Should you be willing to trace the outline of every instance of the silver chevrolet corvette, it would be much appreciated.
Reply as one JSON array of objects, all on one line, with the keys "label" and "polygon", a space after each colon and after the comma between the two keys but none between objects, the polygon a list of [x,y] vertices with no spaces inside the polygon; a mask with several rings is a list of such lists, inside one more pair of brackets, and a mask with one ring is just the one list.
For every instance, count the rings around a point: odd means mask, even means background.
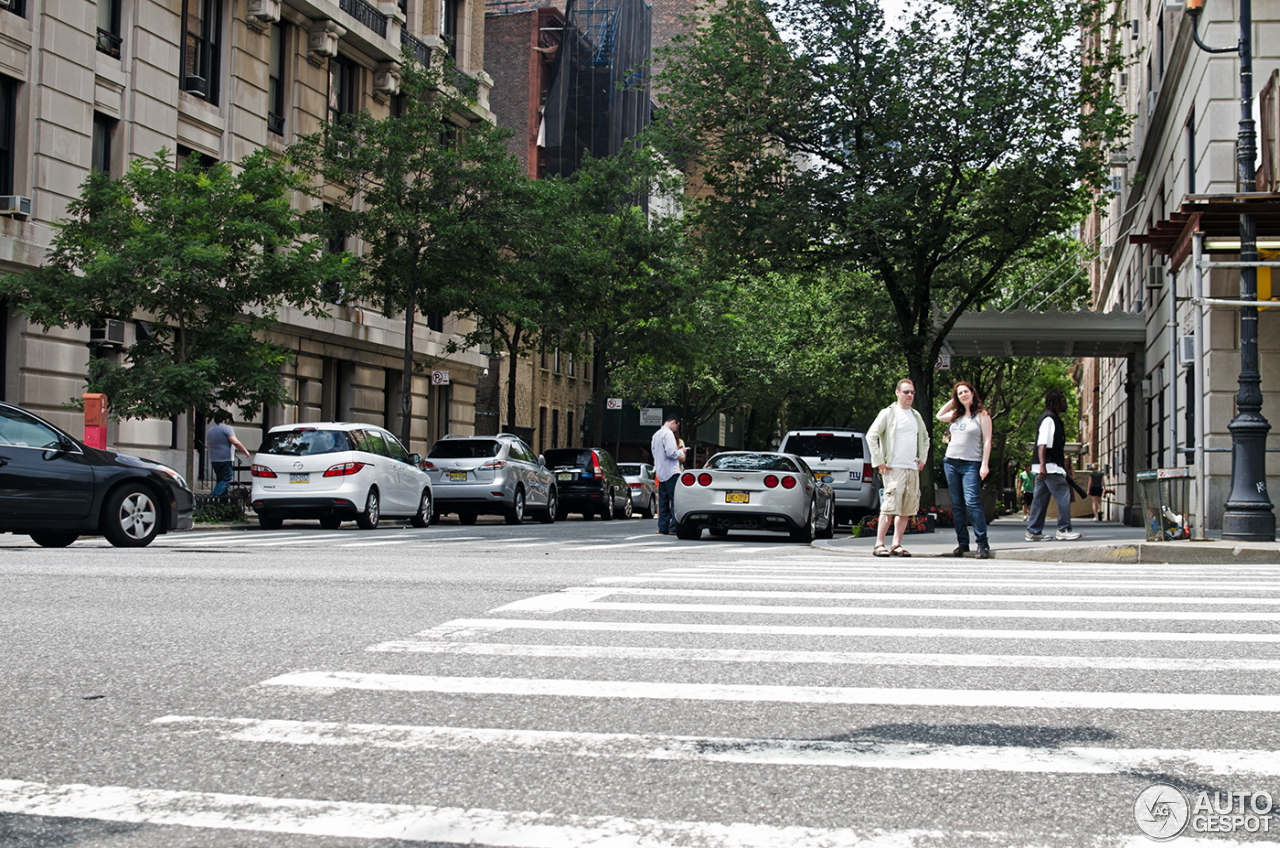
[{"label": "silver chevrolet corvette", "polygon": [[674,505],[677,536],[681,539],[698,539],[705,527],[716,537],[724,537],[730,529],[782,531],[790,533],[792,540],[808,543],[816,537],[831,538],[835,527],[833,490],[824,480],[818,479],[803,459],[795,455],[773,452],[725,452],[713,455],[703,468],[684,472],[675,488]]}]

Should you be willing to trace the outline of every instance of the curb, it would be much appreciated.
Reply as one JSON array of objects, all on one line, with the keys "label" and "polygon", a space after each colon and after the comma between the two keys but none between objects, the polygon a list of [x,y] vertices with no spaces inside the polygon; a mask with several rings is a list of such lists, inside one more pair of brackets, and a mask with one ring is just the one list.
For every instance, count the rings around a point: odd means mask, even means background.
[{"label": "curb", "polygon": [[[1254,543],[1233,545],[1216,541],[1200,542],[1178,542],[1155,542],[1119,543],[1103,545],[1061,545],[1003,548],[992,552],[991,559],[1043,562],[1082,563],[1256,565],[1254,564],[1280,565],[1280,543]],[[836,546],[831,540],[819,540],[810,546],[827,554],[871,558],[871,552]],[[917,554],[913,558],[953,558],[945,554]]]}]

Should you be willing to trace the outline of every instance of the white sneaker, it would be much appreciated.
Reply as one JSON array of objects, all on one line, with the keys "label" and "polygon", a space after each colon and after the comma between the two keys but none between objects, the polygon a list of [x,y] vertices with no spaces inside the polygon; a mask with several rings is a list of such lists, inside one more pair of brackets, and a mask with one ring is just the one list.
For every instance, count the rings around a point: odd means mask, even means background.
[{"label": "white sneaker", "polygon": [[1062,531],[1060,530],[1055,533],[1055,540],[1060,541],[1073,541],[1082,538],[1082,534],[1080,532],[1070,531]]},{"label": "white sneaker", "polygon": [[1027,532],[1024,536],[1024,541],[1029,542],[1037,542],[1041,541],[1045,538],[1043,533],[1033,533]]}]

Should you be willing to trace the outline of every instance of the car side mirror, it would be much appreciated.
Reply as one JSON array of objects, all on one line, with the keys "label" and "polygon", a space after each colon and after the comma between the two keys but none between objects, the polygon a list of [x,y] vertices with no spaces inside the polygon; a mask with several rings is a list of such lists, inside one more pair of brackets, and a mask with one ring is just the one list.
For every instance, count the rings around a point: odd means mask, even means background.
[{"label": "car side mirror", "polygon": [[540,468],[545,468],[546,464],[545,457],[539,454],[538,461]]},{"label": "car side mirror", "polygon": [[408,463],[414,466],[420,466],[421,462],[421,458],[420,454],[414,453],[409,456]]}]

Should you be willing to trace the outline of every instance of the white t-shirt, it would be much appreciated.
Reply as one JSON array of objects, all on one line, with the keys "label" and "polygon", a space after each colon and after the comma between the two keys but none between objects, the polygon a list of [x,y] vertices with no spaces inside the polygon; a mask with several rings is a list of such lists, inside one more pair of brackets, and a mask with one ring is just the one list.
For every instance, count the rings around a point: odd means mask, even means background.
[{"label": "white t-shirt", "polygon": [[894,453],[888,463],[889,467],[915,470],[919,467],[916,459],[917,449],[918,425],[912,411],[895,404],[894,408],[895,420]]},{"label": "white t-shirt", "polygon": [[[1040,474],[1039,449],[1040,444],[1051,448],[1054,440],[1056,427],[1053,419],[1046,416],[1041,424],[1038,434],[1032,469],[1032,473]],[[1054,462],[1046,462],[1046,474],[1065,474],[1065,469]]]}]

